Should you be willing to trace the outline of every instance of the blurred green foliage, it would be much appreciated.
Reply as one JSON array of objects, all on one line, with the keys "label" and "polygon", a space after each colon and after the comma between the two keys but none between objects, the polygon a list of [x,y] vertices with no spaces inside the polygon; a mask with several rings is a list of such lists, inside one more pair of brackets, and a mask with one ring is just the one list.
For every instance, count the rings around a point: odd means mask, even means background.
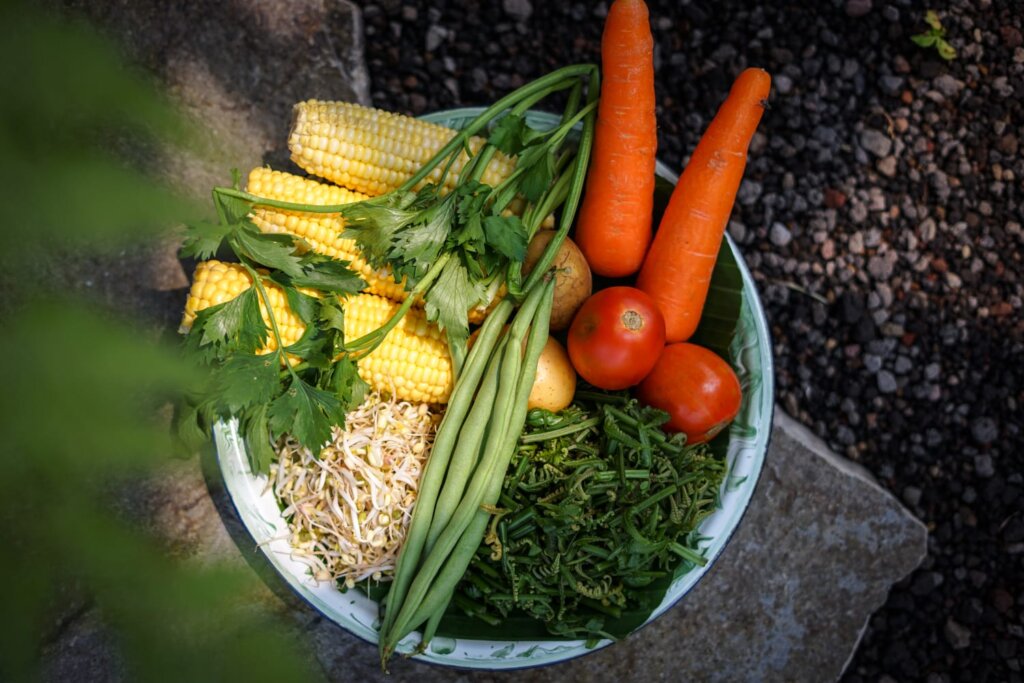
[{"label": "blurred green foliage", "polygon": [[82,26],[8,2],[0,11],[0,221],[5,239],[0,258],[3,322],[0,328],[0,417],[4,439],[0,497],[0,681],[35,680],[44,669],[39,657],[69,594],[96,608],[112,633],[129,680],[201,681],[206,680],[286,681],[317,677],[282,627],[252,603],[259,583],[248,567],[195,567],[174,559],[111,508],[112,494],[161,465],[174,450],[165,424],[155,416],[166,398],[180,394],[194,380],[193,369],[183,364],[176,352],[149,341],[139,326],[32,276],[40,262],[73,252],[111,258],[128,243],[140,244],[198,209],[154,180],[137,161],[149,154],[158,169],[160,153],[188,143],[187,128],[151,83],[122,64],[115,50]]}]

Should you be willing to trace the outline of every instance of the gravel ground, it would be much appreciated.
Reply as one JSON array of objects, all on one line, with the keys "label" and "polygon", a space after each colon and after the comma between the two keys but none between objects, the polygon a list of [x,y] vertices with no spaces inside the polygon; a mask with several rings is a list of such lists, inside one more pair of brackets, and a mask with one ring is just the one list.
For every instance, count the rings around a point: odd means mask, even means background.
[{"label": "gravel ground", "polygon": [[[650,3],[656,46],[660,159],[680,168],[738,72],[749,64],[765,67],[775,76],[771,110],[763,120],[730,227],[758,281],[774,334],[780,404],[840,452],[863,464],[930,527],[930,554],[922,568],[894,589],[885,607],[874,616],[846,680],[1021,681],[1024,662],[1024,435],[1022,431],[1024,359],[1022,196],[1024,192],[1024,28],[1018,0],[955,0],[939,15],[958,56],[949,63],[909,39],[925,30],[923,5],[905,0],[835,0],[817,3],[685,0]],[[471,12],[454,2],[394,2],[363,3],[374,104],[414,114],[445,107],[482,104],[560,65],[596,59],[606,3],[551,3],[505,0]]]}]

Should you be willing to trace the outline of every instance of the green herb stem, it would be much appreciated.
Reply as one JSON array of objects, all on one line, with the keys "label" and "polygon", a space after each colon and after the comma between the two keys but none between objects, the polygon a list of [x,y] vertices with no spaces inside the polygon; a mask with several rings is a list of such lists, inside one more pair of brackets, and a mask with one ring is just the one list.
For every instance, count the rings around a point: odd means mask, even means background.
[{"label": "green herb stem", "polygon": [[707,559],[702,555],[676,542],[668,544],[668,549],[680,557],[699,566],[705,566],[707,563]]},{"label": "green herb stem", "polygon": [[277,348],[276,353],[279,359],[283,359],[288,372],[296,380],[300,380],[295,369],[291,365],[283,354],[285,346],[273,310],[272,306],[266,291],[262,283],[262,277],[256,269],[243,259],[241,263],[250,276],[261,298],[269,320],[271,324],[271,329],[274,336]]},{"label": "green herb stem", "polygon": [[[554,85],[547,89],[542,90],[525,97],[510,110],[509,115],[522,115],[539,102],[554,93],[570,87],[575,87],[579,85],[579,79],[567,79],[562,82]],[[487,142],[470,162],[472,168],[463,170],[471,180],[480,181],[497,149],[493,144]],[[492,196],[509,183],[513,177],[517,178],[522,173],[522,169],[517,168],[511,175],[494,188]]]},{"label": "green herb stem", "polygon": [[552,138],[549,144],[556,149],[563,143],[565,139],[578,123],[597,109],[597,101],[592,101],[583,107],[571,118],[557,127],[552,134]]},{"label": "green herb stem", "polygon": [[[526,229],[528,241],[534,236],[546,217],[554,212],[565,200],[572,180],[571,174],[561,174],[539,204],[532,205],[524,212],[523,223]],[[511,261],[508,266],[506,278],[506,284],[509,296],[516,300],[521,300],[525,294],[526,289],[523,285],[522,274],[523,263],[519,261]]]},{"label": "green herb stem", "polygon": [[255,206],[260,206],[296,212],[317,213],[339,213],[352,205],[350,204],[327,205],[315,204],[307,204],[271,199],[254,195],[248,192],[229,187],[215,187],[213,191],[214,195],[221,195],[245,201]]},{"label": "green herb stem", "polygon": [[630,514],[638,514],[650,507],[656,504],[675,493],[679,488],[675,485],[671,485],[650,496],[642,502],[635,505],[629,510]]},{"label": "green herb stem", "polygon": [[[596,109],[596,103],[590,103],[582,109],[565,123],[559,125],[547,133],[551,137],[544,143],[544,146],[557,151],[570,131],[586,116]],[[517,167],[510,175],[502,180],[494,189],[495,195],[518,181],[521,175],[526,172],[525,168]],[[560,164],[564,164],[569,157],[560,157]],[[481,171],[478,175],[483,175]]]},{"label": "green herb stem", "polygon": [[651,471],[644,469],[624,469],[620,472],[616,471],[606,471],[597,473],[593,476],[594,482],[610,482],[614,481],[621,476],[622,480],[648,480],[651,476]]},{"label": "green herb stem", "polygon": [[610,605],[606,605],[600,601],[588,597],[584,597],[579,601],[583,604],[598,612],[606,614],[615,618],[620,618],[622,613],[620,608]]},{"label": "green herb stem", "polygon": [[579,105],[582,95],[582,91],[583,85],[582,81],[578,81],[573,84],[572,89],[569,94],[566,102],[560,122],[563,123],[570,119],[579,109]]},{"label": "green herb stem", "polygon": [[371,332],[351,342],[345,342],[345,351],[351,353],[360,353],[360,357],[367,355],[377,348],[389,332],[396,327],[421,294],[435,281],[450,258],[450,254],[442,254],[425,275],[408,294],[400,306],[382,326]]},{"label": "green herb stem", "polygon": [[[558,230],[538,261],[523,287],[523,291],[529,291],[549,270],[573,222],[583,189],[592,146],[596,121],[595,109],[590,109],[585,117],[569,187]],[[599,96],[599,76],[596,67],[589,72],[588,105],[597,103]]]},{"label": "green herb stem", "polygon": [[595,417],[580,422],[556,429],[542,432],[534,432],[520,437],[520,443],[525,444],[545,441],[570,435],[597,426],[603,418]]},{"label": "green herb stem", "polygon": [[[639,441],[639,431],[646,431],[648,437],[662,447],[679,452],[683,450],[684,444],[674,442],[665,432],[660,429],[641,424],[639,421],[631,417],[621,410],[610,406],[606,406],[605,411],[616,419],[621,429],[623,425],[634,432],[633,436]],[[623,403],[627,403],[629,399],[624,399]]]},{"label": "green herb stem", "polygon": [[525,85],[502,98],[486,109],[456,135],[429,161],[400,187],[398,191],[407,191],[413,188],[428,175],[438,163],[456,149],[464,145],[466,140],[484,129],[490,121],[510,107],[525,98],[541,92],[549,93],[559,89],[563,81],[574,79],[596,72],[597,66],[590,64],[578,64],[561,68]]}]

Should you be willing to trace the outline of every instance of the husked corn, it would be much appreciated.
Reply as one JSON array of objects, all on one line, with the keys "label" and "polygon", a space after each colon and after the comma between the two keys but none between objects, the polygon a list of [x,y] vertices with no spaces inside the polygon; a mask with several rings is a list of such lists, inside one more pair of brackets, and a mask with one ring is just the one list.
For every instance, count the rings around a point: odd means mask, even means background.
[{"label": "husked corn", "polygon": [[[364,291],[401,302],[408,295],[403,282],[396,282],[389,268],[376,269],[363,258],[354,240],[342,239],[340,235],[344,228],[344,219],[338,214],[322,214],[303,212],[293,212],[258,206],[252,213],[252,220],[263,232],[291,234],[302,238],[318,253],[349,262],[349,267],[360,275],[368,284]],[[251,171],[247,183],[247,192],[263,198],[312,205],[335,205],[364,200],[366,196],[359,193],[294,175],[261,167]],[[490,306],[480,306],[469,310],[469,320],[474,323],[480,323],[506,292],[503,286]],[[415,306],[422,308],[422,301],[418,301]]]},{"label": "husked corn", "polygon": [[[252,286],[252,279],[246,270],[238,264],[210,260],[198,263],[193,278],[193,283],[187,298],[183,319],[179,331],[186,332],[190,329],[198,312],[206,308],[230,301]],[[289,308],[283,291],[276,284],[265,282],[264,286],[273,309],[282,340],[286,346],[296,343],[304,333],[305,325]],[[269,353],[277,349],[276,340],[271,333],[268,337],[267,346],[258,353]],[[261,313],[265,324],[270,327],[270,320],[261,298],[260,303]]]},{"label": "husked corn", "polygon": [[[359,274],[367,284],[364,291],[400,301],[405,297],[404,283],[395,281],[389,269],[376,269],[363,258],[354,240],[341,238],[345,220],[338,214],[327,214],[286,211],[258,206],[252,213],[252,220],[262,231],[270,233],[287,233],[303,238],[314,251],[341,260],[348,261],[350,269]],[[253,195],[268,199],[314,205],[337,205],[361,201],[368,198],[364,194],[291,174],[260,167],[252,170],[248,178],[246,190]]]},{"label": "husked corn", "polygon": [[[445,338],[436,325],[428,322],[421,310],[411,309],[373,352],[357,360],[359,374],[374,389],[390,394],[401,400],[424,403],[447,403],[453,383],[451,363]],[[241,265],[210,260],[198,264],[187,300],[180,331],[186,332],[191,328],[197,313],[207,307],[230,301],[252,285],[252,279]],[[400,305],[374,294],[360,294],[344,299],[344,335],[347,340],[354,340],[382,326]],[[284,344],[288,346],[297,342],[305,331],[305,325],[290,309],[283,291],[275,283],[263,282]],[[276,340],[270,334],[266,347],[258,353],[268,353],[276,349]],[[269,318],[261,300],[261,310],[265,323],[269,326]]]},{"label": "husked corn", "polygon": [[[289,147],[293,161],[308,172],[348,188],[371,195],[380,195],[395,189],[407,180],[457,134],[452,129],[406,116],[350,103],[309,100],[295,105],[293,125],[289,137]],[[480,180],[494,187],[514,171],[514,161],[497,151]],[[443,185],[449,190],[454,187],[469,157],[464,151],[453,164]],[[486,141],[474,135],[467,145],[475,153]],[[439,181],[444,164],[440,164],[423,183]]]}]

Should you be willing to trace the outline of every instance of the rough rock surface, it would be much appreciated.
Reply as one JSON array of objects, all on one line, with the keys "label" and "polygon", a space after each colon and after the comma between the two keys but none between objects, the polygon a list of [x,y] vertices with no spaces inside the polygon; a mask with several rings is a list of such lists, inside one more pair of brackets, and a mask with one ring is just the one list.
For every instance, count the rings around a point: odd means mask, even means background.
[{"label": "rough rock surface", "polygon": [[[292,105],[307,98],[335,99],[369,103],[369,79],[364,58],[362,15],[357,7],[346,0],[302,0],[286,3],[201,2],[195,3],[97,3],[78,0],[54,0],[71,15],[85,18],[118,45],[127,60],[156,75],[185,115],[195,122],[192,153],[165,155],[161,160],[168,183],[201,202],[208,202],[210,187],[229,183],[232,167],[245,174],[253,168],[267,163],[281,170],[295,170],[289,159],[286,145]],[[108,304],[116,302],[125,311],[172,333],[177,327],[192,265],[178,262],[176,241],[170,240],[163,244],[129,250],[116,260],[70,258],[62,262],[53,277]],[[146,286],[125,286],[141,279]]]},{"label": "rough rock surface", "polygon": [[[675,678],[691,680],[833,680],[839,676],[854,651],[871,613],[884,602],[890,586],[913,570],[926,554],[926,529],[860,467],[832,453],[807,430],[777,410],[771,446],[760,483],[742,524],[713,568],[684,601],[633,637],[596,653],[555,667],[522,671],[508,677],[524,681],[572,681]],[[197,461],[175,465],[122,503],[123,510],[168,542],[171,551],[199,562],[245,559],[266,580],[266,602],[298,630],[330,680],[366,680],[380,676],[376,650],[315,613],[293,595],[254,548],[213,473],[209,478],[211,499]],[[116,678],[117,661],[93,611],[72,615],[46,655],[52,681],[71,671],[82,681]],[[393,663],[391,681],[464,681],[466,673],[400,660]]]},{"label": "rough rock surface", "polygon": [[359,8],[346,0],[303,0],[285,3],[208,2],[184,3],[101,3],[66,0],[67,7],[99,26],[121,45],[127,58],[158,75],[172,95],[205,131],[200,156],[171,159],[170,177],[189,191],[204,197],[213,184],[227,182],[232,166],[244,172],[267,161],[284,170],[288,166],[286,142],[292,105],[308,98],[333,99],[369,103],[369,81],[363,56],[363,33]]}]

